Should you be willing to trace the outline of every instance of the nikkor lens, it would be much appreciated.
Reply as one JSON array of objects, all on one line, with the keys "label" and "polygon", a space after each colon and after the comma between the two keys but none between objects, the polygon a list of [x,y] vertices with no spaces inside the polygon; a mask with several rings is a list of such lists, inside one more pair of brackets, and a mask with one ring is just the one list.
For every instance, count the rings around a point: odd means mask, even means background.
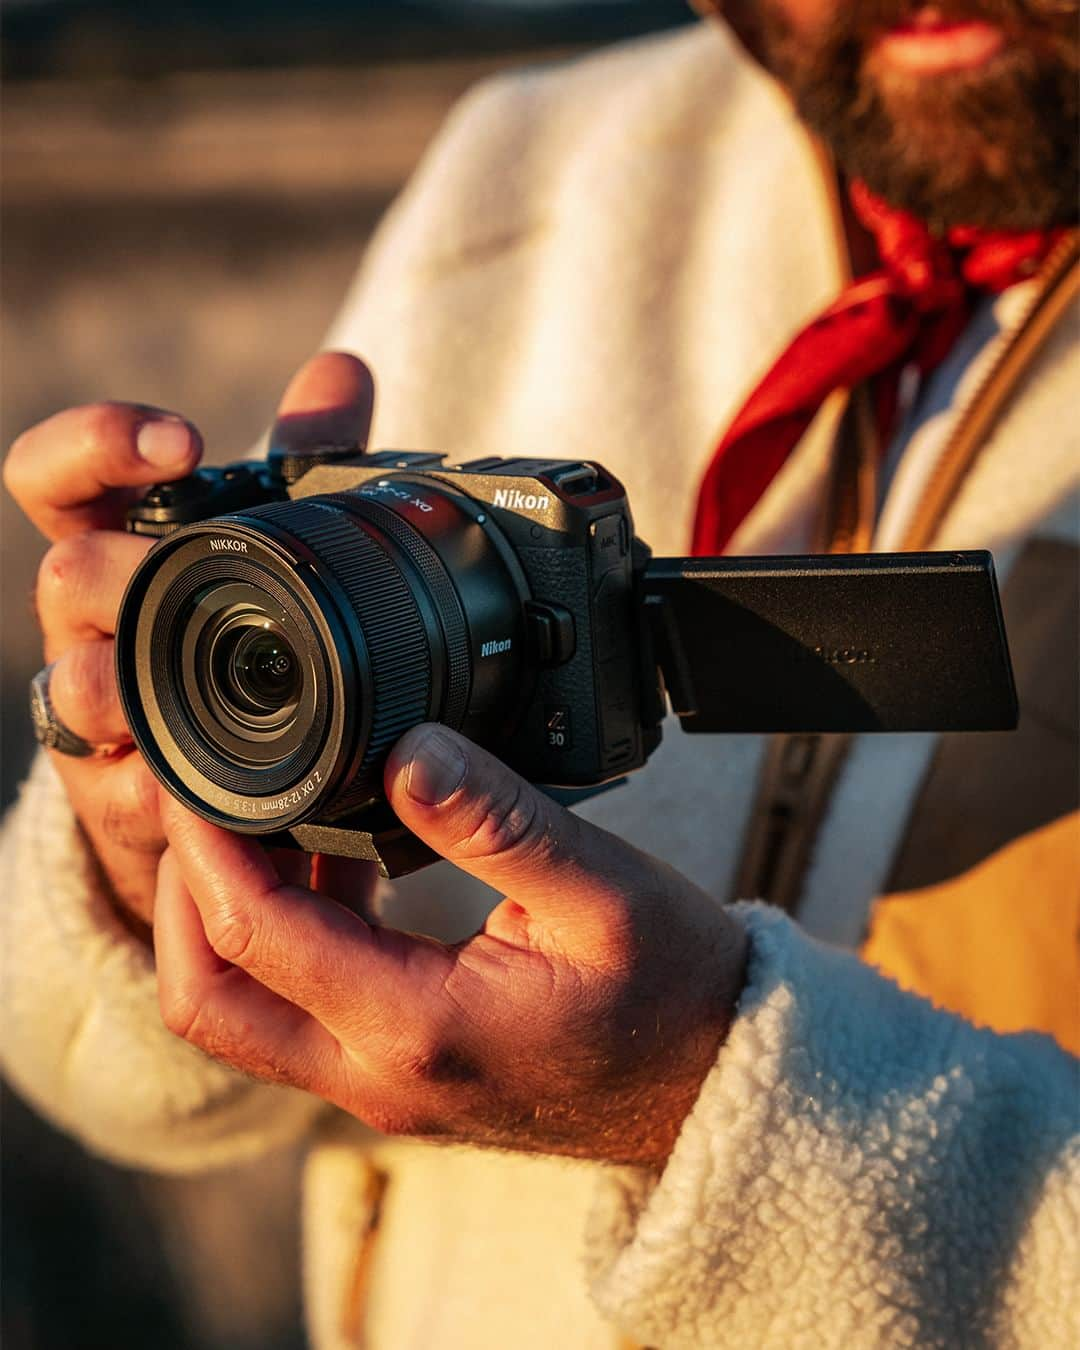
[{"label": "nikkor lens", "polygon": [[[155,546],[133,576],[121,608],[117,634],[117,669],[122,699],[136,742],[159,778],[176,796],[208,819],[251,833],[271,833],[311,819],[340,819],[379,798],[385,754],[405,730],[423,720],[438,720],[486,739],[509,733],[528,693],[522,660],[525,584],[512,553],[485,514],[460,493],[425,480],[388,490],[384,483],[369,490],[279,503],[181,528]],[[498,648],[497,663],[482,655]]]}]

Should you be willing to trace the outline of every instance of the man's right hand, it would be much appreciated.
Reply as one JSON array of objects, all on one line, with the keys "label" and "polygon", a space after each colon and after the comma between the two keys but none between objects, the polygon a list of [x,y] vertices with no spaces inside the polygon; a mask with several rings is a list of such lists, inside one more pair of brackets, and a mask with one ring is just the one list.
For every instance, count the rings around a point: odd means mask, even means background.
[{"label": "man's right hand", "polygon": [[[114,631],[119,605],[128,579],[152,542],[124,532],[124,512],[142,489],[155,482],[180,478],[194,471],[202,454],[202,438],[193,424],[174,414],[140,404],[104,403],[64,411],[24,432],[12,446],[4,466],[4,484],[31,520],[53,543],[37,574],[36,607],[43,632],[45,661],[54,663],[49,692],[56,716],[75,733],[103,751],[83,760],[53,752],[51,756],[81,823],[121,907],[147,924],[151,921],[158,860],[164,848],[156,781],[133,745],[122,712],[114,674]],[[306,364],[288,386],[272,436],[279,442],[300,445],[349,437],[365,442],[373,404],[373,384],[367,368],[352,356],[326,352]]]}]

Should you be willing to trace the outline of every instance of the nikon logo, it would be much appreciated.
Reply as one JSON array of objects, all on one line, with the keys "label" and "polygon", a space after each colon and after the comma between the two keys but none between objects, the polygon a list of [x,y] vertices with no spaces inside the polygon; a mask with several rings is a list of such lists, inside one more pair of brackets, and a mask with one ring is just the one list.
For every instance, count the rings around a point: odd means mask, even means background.
[{"label": "nikon logo", "polygon": [[527,494],[517,489],[496,489],[494,496],[494,505],[514,510],[531,511],[547,510],[550,506],[550,498],[546,495]]},{"label": "nikon logo", "polygon": [[481,657],[487,657],[502,654],[510,650],[512,646],[512,639],[507,639],[503,640],[494,640],[483,643],[481,647]]},{"label": "nikon logo", "polygon": [[235,539],[222,539],[210,539],[210,549],[216,552],[225,551],[240,553],[248,553],[248,546],[247,542]]}]

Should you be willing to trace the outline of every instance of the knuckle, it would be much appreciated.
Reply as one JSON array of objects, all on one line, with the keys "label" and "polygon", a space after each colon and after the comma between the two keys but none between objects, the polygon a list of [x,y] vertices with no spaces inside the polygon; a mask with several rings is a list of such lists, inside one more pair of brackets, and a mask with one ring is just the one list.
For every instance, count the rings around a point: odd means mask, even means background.
[{"label": "knuckle", "polygon": [[38,607],[43,614],[55,611],[59,606],[70,603],[81,588],[88,572],[91,568],[96,546],[88,535],[72,535],[53,544],[45,555],[39,568],[36,595]]},{"label": "knuckle", "polygon": [[246,1050],[244,1037],[250,1033],[250,1028],[234,1026],[220,1011],[214,1012],[211,1005],[194,989],[180,990],[161,1003],[162,1019],[168,1031],[210,1057],[245,1071],[256,1072],[263,1068],[262,1077],[275,1077],[262,1065],[251,1062],[253,1058]]},{"label": "knuckle", "polygon": [[194,990],[185,987],[161,993],[160,1008],[163,1023],[168,1031],[180,1039],[196,1044],[201,1044],[200,1037],[205,1028],[201,1001]]},{"label": "knuckle", "polygon": [[81,410],[79,442],[84,453],[99,457],[112,457],[118,454],[127,457],[133,422],[131,407],[118,403],[102,402],[88,405]]},{"label": "knuckle", "polygon": [[522,781],[518,781],[512,794],[504,799],[489,801],[479,821],[458,847],[457,852],[466,858],[497,857],[509,862],[537,862],[550,850],[551,838],[548,819],[537,793]]},{"label": "knuckle", "polygon": [[253,954],[256,934],[255,922],[247,910],[231,902],[223,902],[216,906],[206,924],[207,938],[216,954],[230,964],[243,967]]},{"label": "knuckle", "polygon": [[74,727],[76,720],[82,727],[100,719],[101,714],[112,709],[117,700],[115,679],[109,658],[112,644],[87,644],[69,649],[58,661],[53,671],[50,690],[53,701],[65,721]]}]

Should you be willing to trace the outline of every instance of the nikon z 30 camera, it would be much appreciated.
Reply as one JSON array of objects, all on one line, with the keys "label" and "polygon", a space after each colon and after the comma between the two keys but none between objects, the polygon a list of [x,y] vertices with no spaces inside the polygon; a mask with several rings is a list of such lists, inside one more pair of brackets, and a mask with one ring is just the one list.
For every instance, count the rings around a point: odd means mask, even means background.
[{"label": "nikon z 30 camera", "polygon": [[188,807],[221,826],[307,849],[375,859],[386,875],[402,874],[433,858],[391,815],[382,791],[383,764],[396,739],[419,722],[437,721],[459,730],[554,795],[587,796],[642,766],[659,743],[668,699],[686,732],[810,732],[1006,728],[1016,723],[1015,696],[990,555],[979,553],[655,560],[635,534],[625,490],[608,471],[593,462],[488,458],[451,466],[438,454],[327,448],[213,469],[151,489],[129,513],[128,529],[160,538],[131,579],[120,611],[116,648],[120,694],[135,741],[161,782]]}]

